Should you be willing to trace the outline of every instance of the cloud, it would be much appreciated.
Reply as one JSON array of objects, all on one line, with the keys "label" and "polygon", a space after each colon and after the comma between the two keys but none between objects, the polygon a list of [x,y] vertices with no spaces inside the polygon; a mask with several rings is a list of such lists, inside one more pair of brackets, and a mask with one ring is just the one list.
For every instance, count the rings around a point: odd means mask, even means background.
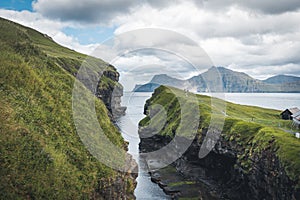
[{"label": "cloud", "polygon": [[[192,38],[196,35],[196,39],[202,38],[223,37],[239,37],[248,36],[252,34],[265,34],[270,32],[279,34],[299,30],[300,12],[286,13],[272,16],[258,13],[254,13],[237,7],[232,7],[229,9],[222,12],[216,12],[196,7],[192,3],[187,2],[176,5],[174,5],[164,9],[155,9],[146,5],[137,10],[130,15],[125,15],[121,17],[117,17],[117,23],[121,25],[116,29],[116,34],[138,28],[151,27],[158,27],[177,31]],[[146,15],[143,13],[149,13]]]},{"label": "cloud", "polygon": [[247,1],[225,0],[208,0],[200,1],[194,0],[195,4],[205,9],[211,10],[218,11],[222,10],[223,11],[229,8],[229,7],[236,6],[251,10],[256,12],[258,11],[262,13],[271,14],[280,14],[282,13],[295,11],[299,10],[300,6],[300,2],[297,0],[276,0],[276,2],[273,0],[253,0]]},{"label": "cloud", "polygon": [[300,2],[297,0],[277,0],[275,3],[274,0],[263,0],[265,1],[257,0],[253,0],[251,1],[239,1],[239,3],[243,6],[250,8],[254,10],[259,10],[265,13],[276,14],[278,14],[286,12],[295,11],[299,10],[300,6]]},{"label": "cloud", "polygon": [[[206,10],[201,7],[195,7],[190,1],[162,9],[151,8],[149,5],[145,5],[138,10],[134,12],[129,16],[122,16],[117,19],[121,25],[116,29],[115,33],[119,34],[140,28],[151,27],[162,27],[165,29],[176,31],[197,42],[207,53],[215,65],[222,66],[236,66],[239,71],[247,71],[254,76],[259,75],[248,69],[260,66],[267,68],[270,66],[300,66],[298,53],[300,50],[300,11],[294,12],[289,12],[273,15],[258,12],[254,12],[244,8],[233,6],[221,12],[214,12],[210,9]],[[162,43],[171,45],[174,52],[179,52],[183,43],[170,40],[166,37]],[[190,60],[197,62],[198,58],[197,55],[193,55],[194,51],[190,49]],[[288,68],[284,67],[275,72],[284,74]],[[294,75],[300,75],[298,70],[293,67]],[[134,41],[132,41],[127,45],[134,45]],[[144,39],[152,38],[150,35]],[[260,70],[263,74],[267,71]],[[290,69],[288,73],[293,73]],[[149,15],[145,15],[146,11]]]},{"label": "cloud", "polygon": [[102,1],[96,0],[78,1],[68,0],[38,0],[33,3],[33,9],[37,12],[41,13],[43,15],[53,19],[58,19],[62,21],[76,21],[82,23],[102,23],[104,24],[112,18],[119,14],[128,12],[131,8],[131,7],[135,5],[136,1],[126,0],[100,0]]},{"label": "cloud", "polygon": [[97,44],[81,45],[75,37],[69,36],[63,33],[63,28],[68,26],[73,27],[75,26],[71,23],[63,22],[46,18],[38,13],[27,11],[19,11],[0,9],[0,16],[4,18],[8,19],[39,31],[48,35],[53,38],[53,40],[60,44],[69,48],[74,49],[78,51],[84,53],[89,54],[99,45]]},{"label": "cloud", "polygon": [[[7,12],[5,15],[23,24],[37,29],[50,35],[59,43],[79,51],[92,54],[116,65],[124,76],[136,76],[131,80],[139,80],[144,76],[150,76],[156,69],[159,74],[159,67],[153,66],[169,66],[170,73],[176,69],[184,79],[194,73],[184,61],[189,61],[208,68],[212,65],[223,66],[246,72],[255,77],[265,77],[275,74],[290,74],[299,75],[300,60],[297,54],[300,50],[300,2],[296,0],[279,0],[275,2],[271,0],[236,1],[232,0],[216,1],[218,0],[189,1],[177,0],[177,2],[152,0],[136,1],[123,1],[119,0],[109,1],[88,0],[84,2],[67,0],[38,0],[33,3],[34,13],[26,12],[15,13],[10,16]],[[115,38],[104,44],[81,45],[76,37],[64,34],[62,30],[65,27],[75,27],[85,28],[99,25],[113,27]],[[154,33],[148,28],[157,28],[162,30]],[[138,66],[143,66],[142,70],[130,70]],[[204,49],[200,54],[198,45]],[[178,33],[185,37],[179,37],[174,32]],[[207,53],[211,61],[205,58]],[[167,50],[167,54],[161,52]],[[142,50],[135,50],[142,47]]]},{"label": "cloud", "polygon": [[150,81],[154,75],[159,74],[167,74],[170,76],[175,77],[181,79],[185,79],[186,77],[190,77],[196,74],[199,74],[199,71],[189,64],[185,62],[179,58],[176,58],[172,61],[163,61],[156,56],[150,55],[139,56],[141,55],[129,55],[120,57],[111,64],[118,66],[118,71],[122,74],[120,81],[125,88],[125,90],[132,90],[135,84],[142,84],[146,83]]},{"label": "cloud", "polygon": [[[37,0],[32,4],[35,11],[43,15],[53,19],[58,19],[62,21],[71,21],[81,23],[85,23],[109,24],[118,16],[130,15],[137,10],[146,5],[152,8],[160,10],[187,2],[183,0],[170,1],[164,0],[146,0],[142,1],[136,0],[87,0],[83,1],[63,0]],[[273,14],[278,14],[293,11],[297,11],[300,7],[300,2],[297,0],[277,0],[275,4],[273,0],[263,0],[265,1],[258,0],[246,1],[224,0],[201,0],[203,1],[193,0],[188,2],[190,2],[202,9],[211,11],[215,13],[217,12],[221,13],[225,12],[232,7],[239,7],[257,12],[258,11],[262,13]]]},{"label": "cloud", "polygon": [[128,78],[133,77],[129,80],[134,80],[140,83],[144,83],[150,80],[155,74],[166,73],[174,77],[183,79],[202,72],[209,67],[213,65],[210,59],[200,47],[195,42],[184,36],[175,32],[166,30],[149,28],[147,29],[138,29],[138,30],[121,33],[117,35],[109,41],[103,44],[99,45],[97,49],[92,53],[93,56],[102,58],[103,59],[118,67],[118,69],[121,74],[127,81],[125,82],[121,80],[126,89],[131,88],[133,83],[128,83]]},{"label": "cloud", "polygon": [[38,13],[34,13],[29,11],[18,11],[10,10],[0,9],[0,16],[16,22],[21,24],[38,30],[41,32],[46,33],[49,35],[53,36],[59,32],[59,30],[63,28],[63,27],[67,25],[63,23],[62,22],[50,20],[44,17]]},{"label": "cloud", "polygon": [[50,18],[54,19],[58,19],[62,21],[69,21],[81,23],[95,24],[93,23],[102,24],[109,24],[116,16],[129,14],[143,4],[147,4],[152,6],[156,8],[165,7],[170,5],[170,1],[164,0],[146,0],[144,1],[134,0],[87,0],[83,1],[65,0],[36,0],[32,5],[34,10],[39,13]]},{"label": "cloud", "polygon": [[236,71],[244,72],[251,75],[256,78],[263,80],[272,76],[282,74],[295,76],[295,74],[298,74],[299,77],[300,73],[300,70],[299,65],[293,64],[287,64],[285,65],[274,65],[262,66],[264,65],[256,66],[252,66],[251,68],[247,68],[241,69],[240,67],[236,66],[231,66],[227,67],[229,68]]}]

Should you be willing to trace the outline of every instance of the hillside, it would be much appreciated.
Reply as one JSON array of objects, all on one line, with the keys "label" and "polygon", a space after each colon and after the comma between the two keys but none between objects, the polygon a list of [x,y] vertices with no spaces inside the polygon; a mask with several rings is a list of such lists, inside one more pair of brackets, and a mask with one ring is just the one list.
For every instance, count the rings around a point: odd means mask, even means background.
[{"label": "hillside", "polygon": [[[227,69],[223,67],[211,67],[205,72],[199,75],[186,80],[182,80],[174,78],[164,74],[154,76],[150,83],[155,83],[161,85],[172,86],[181,89],[187,89],[200,92],[215,92],[219,89],[214,88],[214,86],[222,86],[221,90],[224,92],[238,92],[242,93],[257,92],[300,92],[300,78],[298,77],[281,75],[272,77],[268,79],[263,81],[253,78],[245,73],[235,71]],[[147,92],[153,92],[154,90],[149,91]],[[141,85],[140,88],[144,88]]]},{"label": "hillside", "polygon": [[[220,102],[212,106],[210,97],[200,95],[196,95],[196,100],[191,97],[195,95],[177,89],[160,86],[155,91],[150,99],[146,101],[144,112],[147,116],[139,122],[139,133],[141,138],[140,151],[144,153],[153,151],[175,142],[169,151],[162,153],[156,158],[150,155],[144,158],[151,163],[163,163],[179,153],[182,142],[192,142],[188,149],[170,166],[157,170],[153,169],[151,174],[153,180],[161,185],[167,193],[183,198],[192,198],[196,199],[203,195],[209,199],[299,199],[300,195],[300,140],[284,130],[290,130],[291,121],[281,120],[279,116],[280,111],[250,106],[245,106],[226,102],[226,112],[226,116],[219,114],[215,111],[225,108]],[[206,148],[212,141],[216,142],[212,149],[206,157],[200,159],[198,153],[206,138],[210,138],[204,146]],[[216,140],[211,134],[219,131],[218,124],[222,123],[223,117],[225,117],[224,126],[221,131],[220,138]],[[196,129],[196,137],[192,137],[191,133],[186,131],[191,127]],[[199,108],[199,120],[195,118],[197,104]],[[159,104],[166,112],[158,112]],[[157,132],[157,135],[152,135],[153,130]],[[199,194],[199,187],[203,189]],[[161,121],[166,122],[161,125]]]},{"label": "hillside", "polygon": [[271,84],[282,84],[287,83],[300,82],[300,77],[291,76],[283,75],[276,75],[278,76],[274,76],[269,78],[265,80],[263,80],[263,82]]},{"label": "hillside", "polygon": [[158,86],[159,88],[160,84],[152,83],[149,83],[141,85],[136,85],[134,89],[133,88],[133,92],[143,92],[154,91]]},{"label": "hillside", "polygon": [[[117,172],[101,163],[90,154],[82,143],[76,132],[72,112],[72,92],[76,73],[86,56],[59,45],[46,35],[7,20],[0,18],[0,105],[0,199],[110,199],[125,196],[132,199],[134,183],[134,179],[127,174]],[[126,144],[118,131],[109,118],[111,105],[104,99],[95,98],[95,104],[98,120],[105,133],[116,146],[125,149]],[[92,65],[106,69],[97,91],[101,97],[112,93],[111,88],[115,86],[122,88],[117,81],[118,73],[114,67],[99,59],[93,59]]]}]

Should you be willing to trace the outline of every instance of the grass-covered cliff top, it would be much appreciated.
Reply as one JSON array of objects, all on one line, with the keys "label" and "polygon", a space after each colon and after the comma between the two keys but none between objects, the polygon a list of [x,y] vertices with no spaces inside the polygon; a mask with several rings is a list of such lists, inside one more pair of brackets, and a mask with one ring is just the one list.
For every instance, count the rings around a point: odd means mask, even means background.
[{"label": "grass-covered cliff top", "polygon": [[[46,36],[34,30],[0,18],[0,142],[0,199],[23,199],[27,198],[40,199],[90,199],[100,190],[112,184],[117,173],[99,162],[87,151],[76,132],[72,116],[72,92],[74,81],[74,76],[86,56],[61,46]],[[105,133],[116,146],[123,148],[125,144],[119,132],[111,122],[104,104],[100,99],[94,99],[99,122]],[[95,58],[93,65],[108,67],[104,61]],[[116,71],[110,65],[107,70]]]},{"label": "grass-covered cliff top", "polygon": [[[155,91],[150,99],[146,102],[148,116],[141,120],[139,124],[142,127],[150,124],[150,128],[155,129],[159,127],[159,134],[173,137],[176,134],[185,136],[189,133],[184,133],[185,128],[178,129],[181,118],[181,109],[179,101],[185,105],[194,104],[199,105],[199,121],[198,132],[201,133],[203,129],[207,129],[210,124],[211,120],[212,111],[216,109],[220,109],[225,113],[224,105],[226,105],[226,114],[224,118],[224,124],[221,135],[228,141],[233,141],[240,146],[243,152],[238,158],[243,168],[247,171],[251,170],[250,157],[268,148],[272,148],[279,158],[290,178],[298,182],[300,188],[300,140],[287,131],[295,131],[290,129],[291,125],[291,121],[281,120],[279,115],[281,111],[251,106],[247,106],[226,102],[220,103],[218,108],[218,101],[212,106],[210,97],[197,94],[195,99],[191,98],[192,94],[186,94],[186,92],[173,88],[171,89],[164,86],[160,86]],[[149,110],[149,105],[155,110],[155,103],[163,106],[166,114],[157,114],[163,112],[153,111]],[[220,124],[222,121],[222,116],[215,115],[213,120],[220,120]],[[191,115],[195,115],[195,110],[193,106],[189,106]],[[150,121],[149,113],[154,113],[154,117]],[[186,119],[193,119],[193,116],[182,116]],[[189,126],[193,126],[194,121],[188,121]],[[162,126],[158,121],[165,121],[167,122]]]}]

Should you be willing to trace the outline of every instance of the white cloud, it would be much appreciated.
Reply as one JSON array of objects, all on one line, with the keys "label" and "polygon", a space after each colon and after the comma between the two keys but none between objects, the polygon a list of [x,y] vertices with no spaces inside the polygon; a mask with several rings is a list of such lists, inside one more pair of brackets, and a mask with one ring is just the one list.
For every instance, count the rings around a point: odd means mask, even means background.
[{"label": "white cloud", "polygon": [[77,39],[71,36],[69,36],[65,34],[62,32],[58,32],[52,37],[53,39],[53,40],[62,45],[69,48],[85,54],[90,55],[98,46],[98,44],[81,45]]},{"label": "white cloud", "polygon": [[66,24],[63,23],[58,21],[50,20],[44,17],[40,14],[27,11],[17,11],[0,9],[0,16],[16,22],[29,27],[39,30],[41,32],[46,33],[50,36],[55,36]]},{"label": "white cloud", "polygon": [[[83,1],[63,0],[36,0],[33,4],[33,9],[47,17],[64,21],[75,21],[81,23],[98,23],[105,24],[109,23],[118,16],[131,15],[131,13],[139,9],[144,5],[161,10],[166,9],[175,5],[180,5],[187,2],[183,0],[170,1],[164,0],[146,0],[142,1],[136,0],[87,0]],[[275,4],[273,0],[263,0],[265,1],[257,0],[246,1],[224,0],[191,0],[189,2],[201,9],[214,12],[213,13],[225,11],[233,6],[242,8],[257,13],[278,14],[293,11],[297,11],[300,7],[300,2],[297,0],[277,0]]]},{"label": "white cloud", "polygon": [[[202,72],[213,65],[211,61],[204,51],[193,41],[186,37],[173,31],[171,31],[160,29],[146,28],[148,29],[140,29],[132,31],[120,33],[106,44],[100,45],[93,54],[95,57],[100,57],[114,65],[117,66],[122,75],[126,75],[126,79],[130,76],[136,76],[136,81],[142,81],[147,82],[154,74],[166,73],[174,77],[183,79]],[[126,88],[127,84],[123,82]]]},{"label": "white cloud", "polygon": [[[155,73],[148,67],[152,64],[158,66],[171,66],[180,72],[182,76],[189,76],[196,73],[191,72],[187,65],[175,59],[170,55],[160,55],[154,50],[143,51],[133,54],[128,53],[138,47],[158,47],[169,50],[173,53],[184,56],[189,61],[202,65],[205,55],[204,53],[199,54],[194,41],[204,49],[212,60],[213,64],[220,66],[228,66],[233,69],[246,72],[255,77],[265,77],[275,74],[290,74],[299,75],[300,60],[298,54],[300,50],[300,4],[298,0],[279,0],[275,2],[271,0],[236,1],[230,0],[219,1],[215,0],[203,1],[187,1],[179,0],[175,2],[151,0],[139,1],[108,1],[88,0],[84,2],[67,0],[37,0],[33,5],[35,13],[0,10],[0,15],[39,30],[51,36],[59,43],[82,52],[88,53],[97,47],[97,51],[93,53],[107,61],[113,61],[122,73],[129,75],[131,69],[137,66],[144,66],[145,71],[135,70],[135,77],[147,74],[147,72]],[[102,45],[94,44],[81,46],[75,37],[68,36],[62,32],[63,28],[69,26],[82,28],[100,24],[105,24],[116,27],[115,35],[120,38],[126,32],[143,28],[158,28],[177,32],[192,40],[183,39],[170,32],[166,34],[162,30],[161,34],[153,34],[151,31],[136,35],[139,31],[130,34],[118,41],[112,40],[110,45]],[[120,53],[124,53],[128,55],[116,59]]]},{"label": "white cloud", "polygon": [[251,75],[261,80],[263,80],[272,76],[280,74],[291,75],[295,75],[295,73],[299,75],[300,74],[300,70],[299,65],[291,64],[288,64],[284,65],[274,65],[262,66],[264,65],[258,66],[252,66],[251,68],[247,69],[241,69],[240,67],[236,66],[229,66],[230,69],[237,71],[246,73]]},{"label": "white cloud", "polygon": [[[268,68],[265,66],[300,66],[300,62],[298,54],[300,50],[300,12],[286,12],[279,14],[273,15],[256,12],[233,5],[223,12],[216,12],[209,9],[204,11],[203,7],[196,7],[191,3],[187,2],[161,9],[156,9],[146,5],[130,15],[119,17],[116,19],[121,26],[115,30],[117,34],[138,28],[151,27],[160,27],[176,31],[183,34],[197,42],[208,54],[211,57],[214,64],[220,66],[229,66],[233,65],[238,66],[239,71],[247,71],[253,76],[258,77],[259,73],[252,73],[251,68],[258,66],[263,66],[259,69]],[[279,74],[286,73],[287,68],[283,67],[273,71]],[[179,48],[174,41],[173,45],[175,53]],[[295,75],[300,75],[296,67],[293,67]],[[261,69],[262,74],[267,72]],[[293,73],[290,69],[288,73]],[[197,60],[196,56],[193,60]],[[191,51],[191,58],[193,52]]]},{"label": "white cloud", "polygon": [[97,44],[81,45],[75,37],[69,36],[63,33],[63,28],[68,27],[76,27],[75,25],[70,23],[57,21],[58,20],[52,20],[45,17],[38,13],[26,11],[17,11],[0,9],[0,16],[4,18],[8,19],[39,31],[48,35],[53,38],[53,40],[60,44],[69,48],[74,49],[80,52],[88,54],[92,52],[96,48]]}]

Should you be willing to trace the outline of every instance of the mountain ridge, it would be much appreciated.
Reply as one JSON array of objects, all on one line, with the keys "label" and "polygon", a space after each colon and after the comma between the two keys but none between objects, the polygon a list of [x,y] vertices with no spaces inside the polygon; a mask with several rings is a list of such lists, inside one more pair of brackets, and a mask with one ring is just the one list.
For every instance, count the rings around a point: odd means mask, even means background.
[{"label": "mountain ridge", "polygon": [[268,83],[274,84],[287,83],[298,82],[300,81],[300,77],[288,75],[277,75],[273,76],[264,80],[263,81],[263,82]]},{"label": "mountain ridge", "polygon": [[[253,78],[249,75],[243,72],[239,72],[235,71],[222,67],[215,67],[213,66],[203,73],[185,80],[177,79],[169,76],[165,74],[161,75],[155,75],[149,83],[154,83],[161,85],[172,86],[181,89],[186,89],[199,92],[214,92],[218,91],[231,93],[234,92],[244,93],[259,92],[300,92],[300,77],[283,75],[277,75],[269,78],[265,80],[261,80]],[[149,92],[153,92],[155,90],[148,90],[141,85],[140,84],[139,89],[135,89],[132,91],[139,92],[141,90]],[[219,78],[215,77],[219,76]]]}]

